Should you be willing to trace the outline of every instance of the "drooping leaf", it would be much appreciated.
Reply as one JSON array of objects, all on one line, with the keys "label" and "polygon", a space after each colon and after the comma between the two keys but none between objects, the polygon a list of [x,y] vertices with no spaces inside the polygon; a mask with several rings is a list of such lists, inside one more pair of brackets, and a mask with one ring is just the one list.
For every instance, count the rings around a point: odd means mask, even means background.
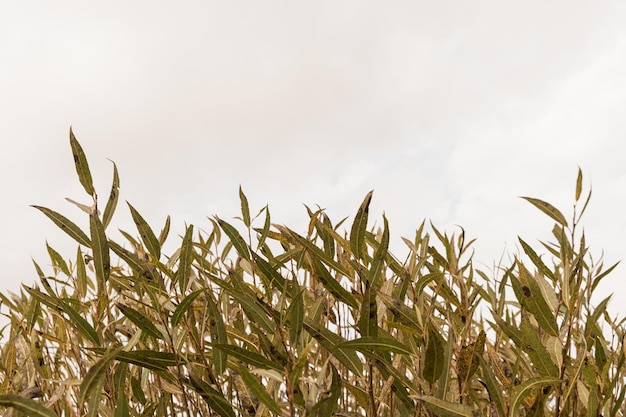
[{"label": "drooping leaf", "polygon": [[81,146],[75,137],[71,127],[70,130],[70,143],[74,160],[76,170],[81,184],[88,195],[94,196],[95,192],[91,175],[85,154]]},{"label": "drooping leaf", "polygon": [[363,365],[355,351],[356,350],[337,347],[337,346],[347,341],[345,339],[322,326],[305,317],[303,323],[304,329],[322,345],[326,349],[333,354],[337,360],[345,366],[352,372],[357,375],[362,375],[362,369]]},{"label": "drooping leaf", "polygon": [[350,245],[354,256],[358,259],[363,259],[366,254],[365,236],[367,225],[369,210],[369,205],[372,199],[373,191],[369,191],[358,210],[351,228],[350,237]]},{"label": "drooping leaf", "polygon": [[520,197],[526,200],[532,204],[551,218],[564,227],[567,227],[567,221],[561,212],[556,208],[552,205],[544,201],[535,198],[527,197]]},{"label": "drooping leaf", "polygon": [[361,351],[376,351],[391,352],[408,355],[412,355],[413,353],[409,347],[391,337],[369,336],[359,338],[340,343],[335,346],[335,349],[339,348],[344,349],[355,349]]},{"label": "drooping leaf", "polygon": [[32,399],[25,398],[14,394],[0,394],[0,407],[10,407],[22,413],[26,416],[35,417],[55,417],[56,415],[53,411],[47,408],[39,402]]},{"label": "drooping leaf", "polygon": [[51,220],[62,230],[75,240],[80,244],[87,247],[91,247],[91,243],[89,237],[75,224],[64,216],[54,211],[47,208],[35,205],[30,206],[39,210]]},{"label": "drooping leaf", "polygon": [[253,352],[238,346],[223,343],[211,344],[212,347],[220,349],[226,352],[233,357],[254,367],[268,369],[273,369],[279,371],[284,371],[283,367],[257,352]]},{"label": "drooping leaf", "polygon": [[149,335],[157,339],[163,339],[163,336],[151,320],[138,311],[132,308],[121,303],[117,303],[116,305],[123,314],[126,317],[140,329]]},{"label": "drooping leaf", "polygon": [[207,290],[201,289],[193,292],[186,296],[179,304],[173,312],[171,320],[172,326],[176,327],[184,315],[187,311],[192,305],[195,299],[202,293]]},{"label": "drooping leaf", "polygon": [[473,407],[463,404],[452,402],[428,395],[415,396],[419,401],[423,403],[426,408],[435,415],[439,417],[473,417]]}]

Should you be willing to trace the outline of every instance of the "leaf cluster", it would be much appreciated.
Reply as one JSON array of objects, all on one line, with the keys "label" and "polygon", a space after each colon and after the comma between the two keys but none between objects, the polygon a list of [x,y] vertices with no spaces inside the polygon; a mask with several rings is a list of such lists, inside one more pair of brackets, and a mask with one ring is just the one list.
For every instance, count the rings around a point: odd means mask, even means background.
[{"label": "leaf cluster", "polygon": [[135,207],[127,205],[137,230],[121,232],[125,242],[111,240],[109,229],[118,201],[120,180],[114,163],[112,185],[102,215],[84,150],[70,131],[70,141],[78,177],[91,203],[82,207],[89,219],[88,231],[63,215],[45,207],[34,206],[77,242],[76,254],[67,259],[48,245],[52,273],[47,273],[35,262],[39,283],[12,295],[0,294],[7,319],[0,370],[0,405],[16,415],[41,416],[320,416],[597,416],[623,416],[625,347],[623,323],[607,313],[608,298],[593,306],[591,298],[600,281],[614,269],[594,260],[577,228],[590,196],[581,202],[582,172],[578,173],[572,222],[550,204],[534,198],[525,199],[555,221],[552,242],[541,242],[541,254],[520,237],[522,252],[511,265],[492,274],[473,268],[471,242],[466,241],[464,232],[450,235],[422,222],[412,239],[403,239],[409,251],[401,260],[389,251],[390,233],[386,216],[377,230],[368,227],[372,192],[367,194],[348,227],[345,219],[334,225],[324,211],[307,208],[309,227],[302,233],[272,222],[268,206],[253,215],[244,192],[240,189],[241,214],[236,224],[213,216],[201,230],[189,224],[172,254],[164,254],[163,246],[170,237],[170,217],[159,230],[151,227]]}]

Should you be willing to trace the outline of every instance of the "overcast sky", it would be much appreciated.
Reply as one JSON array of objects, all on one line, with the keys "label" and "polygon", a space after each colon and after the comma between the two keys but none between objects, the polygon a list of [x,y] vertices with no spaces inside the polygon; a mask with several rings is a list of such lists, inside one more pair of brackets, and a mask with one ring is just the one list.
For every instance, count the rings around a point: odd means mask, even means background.
[{"label": "overcast sky", "polygon": [[[157,230],[171,213],[174,236],[183,232],[185,222],[208,228],[206,216],[235,217],[238,213],[238,187],[241,183],[254,211],[269,203],[274,221],[303,230],[307,217],[303,204],[325,207],[334,221],[354,214],[366,193],[373,188],[372,225],[385,212],[390,221],[394,248],[401,248],[400,236],[411,238],[422,219],[430,219],[439,228],[452,234],[462,225],[468,237],[476,237],[476,266],[489,269],[505,253],[518,253],[517,234],[537,246],[538,239],[549,239],[552,222],[518,196],[534,196],[554,203],[570,218],[577,170],[580,165],[594,194],[583,226],[596,259],[604,252],[607,265],[625,258],[626,204],[626,3],[622,1],[399,1],[233,2],[219,1],[110,1],[106,2],[21,0],[0,2],[0,181],[4,195],[0,220],[0,287],[13,291],[36,278],[31,256],[49,271],[45,242],[73,258],[75,244],[29,204],[48,206],[81,223],[83,214],[63,198],[89,202],[75,175],[68,139],[70,124],[87,153],[101,198],[105,200],[112,177],[110,158],[116,162],[121,176],[121,203],[128,199]],[[601,286],[602,294],[626,291],[626,271],[622,265]],[[121,204],[111,229],[131,227],[127,209]],[[626,314],[626,306],[618,300],[609,305],[612,311]]]}]

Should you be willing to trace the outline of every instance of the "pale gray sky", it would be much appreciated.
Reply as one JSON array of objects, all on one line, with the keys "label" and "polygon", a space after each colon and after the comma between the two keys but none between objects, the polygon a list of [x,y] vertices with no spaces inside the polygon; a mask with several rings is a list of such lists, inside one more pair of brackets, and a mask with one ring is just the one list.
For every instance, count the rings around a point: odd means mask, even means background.
[{"label": "pale gray sky", "polygon": [[[584,225],[593,253],[611,263],[626,257],[626,168],[623,161],[626,145],[626,3],[619,1],[396,1],[239,2],[195,1],[112,1],[106,2],[19,0],[0,3],[0,179],[4,196],[0,228],[1,288],[12,290],[35,279],[30,257],[48,266],[45,241],[72,257],[76,245],[29,204],[44,205],[79,220],[82,213],[63,199],[85,200],[75,175],[68,142],[70,124],[87,153],[100,195],[109,193],[112,159],[119,165],[122,199],[127,199],[157,228],[172,213],[175,233],[182,233],[184,221],[206,227],[208,214],[229,218],[238,214],[237,187],[241,184],[255,210],[269,202],[274,221],[301,228],[308,218],[302,204],[325,206],[334,221],[353,214],[368,190],[375,189],[371,219],[387,213],[395,246],[400,247],[400,236],[410,237],[423,218],[431,219],[436,226],[451,233],[461,224],[469,237],[477,237],[476,259],[490,267],[505,251],[517,252],[516,235],[532,243],[549,237],[552,222],[517,196],[527,195],[551,201],[569,215],[578,165],[595,191]],[[622,266],[602,286],[603,293],[626,290]],[[128,212],[121,204],[115,224],[131,230]],[[626,314],[626,307],[614,301],[610,308]]]}]

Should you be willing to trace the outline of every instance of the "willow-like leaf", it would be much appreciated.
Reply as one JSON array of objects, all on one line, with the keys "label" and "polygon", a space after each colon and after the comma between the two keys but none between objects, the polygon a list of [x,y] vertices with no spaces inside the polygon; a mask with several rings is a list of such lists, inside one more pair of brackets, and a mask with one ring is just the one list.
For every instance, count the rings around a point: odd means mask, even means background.
[{"label": "willow-like leaf", "polygon": [[189,282],[193,260],[193,225],[189,225],[183,238],[180,253],[179,264],[175,279],[179,283],[180,292],[183,293],[187,290],[187,286]]},{"label": "willow-like leaf", "polygon": [[423,403],[426,408],[435,415],[439,417],[473,417],[473,407],[466,405],[452,402],[428,395],[420,395],[414,397]]},{"label": "willow-like leaf", "polygon": [[91,243],[89,237],[74,223],[64,216],[54,211],[44,207],[35,205],[31,205],[31,207],[36,208],[49,218],[57,226],[80,244],[87,247],[91,247]]},{"label": "willow-like leaf", "polygon": [[80,182],[87,194],[93,197],[95,193],[92,178],[86,157],[82,147],[81,146],[74,135],[71,127],[70,129],[70,143],[71,147],[76,170]]},{"label": "willow-like leaf", "polygon": [[364,259],[366,254],[365,235],[367,227],[369,208],[373,193],[371,190],[366,196],[358,210],[351,228],[350,237],[350,245],[354,256],[358,259]]},{"label": "willow-like leaf", "polygon": [[117,167],[115,162],[111,161],[113,164],[113,177],[111,189],[105,208],[102,219],[103,227],[104,225],[105,230],[112,218],[118,203],[120,182]]},{"label": "willow-like leaf", "polygon": [[282,415],[282,410],[278,404],[266,390],[259,380],[254,376],[243,366],[239,366],[238,371],[243,381],[247,387],[251,392],[259,400],[275,415]]},{"label": "willow-like leaf", "polygon": [[215,218],[221,228],[226,234],[229,238],[232,244],[235,248],[239,255],[246,260],[250,260],[250,252],[247,244],[236,228],[235,228],[227,222],[220,219],[216,216]]},{"label": "willow-like leaf", "polygon": [[2,394],[0,397],[0,407],[10,407],[27,416],[32,417],[57,417],[54,412],[35,400],[22,397],[18,395],[10,394]]},{"label": "willow-like leaf", "polygon": [[435,383],[440,377],[443,370],[444,362],[444,341],[443,339],[435,327],[431,325],[428,329],[428,340],[426,348],[422,374],[425,380],[431,384]]},{"label": "willow-like leaf", "polygon": [[551,218],[564,227],[568,227],[567,221],[561,212],[551,204],[546,202],[539,199],[528,197],[521,197],[533,205]]},{"label": "willow-like leaf", "polygon": [[134,222],[139,232],[142,241],[150,254],[157,260],[160,258],[161,249],[159,241],[156,236],[154,232],[147,222],[133,206],[128,202],[127,203],[129,208]]},{"label": "willow-like leaf", "polygon": [[509,416],[517,416],[519,408],[524,398],[533,390],[561,383],[561,380],[548,377],[535,377],[527,380],[515,387],[510,399]]},{"label": "willow-like leaf", "polygon": [[122,348],[120,348],[109,352],[93,365],[91,367],[85,375],[80,386],[79,404],[89,403],[88,417],[94,417],[98,415],[98,406],[102,393],[102,389],[110,362],[115,359],[115,358]]},{"label": "willow-like leaf", "polygon": [[163,335],[152,322],[151,320],[146,317],[138,311],[130,307],[120,303],[115,304],[125,317],[126,317],[140,329],[149,335],[157,339],[163,339]]}]

